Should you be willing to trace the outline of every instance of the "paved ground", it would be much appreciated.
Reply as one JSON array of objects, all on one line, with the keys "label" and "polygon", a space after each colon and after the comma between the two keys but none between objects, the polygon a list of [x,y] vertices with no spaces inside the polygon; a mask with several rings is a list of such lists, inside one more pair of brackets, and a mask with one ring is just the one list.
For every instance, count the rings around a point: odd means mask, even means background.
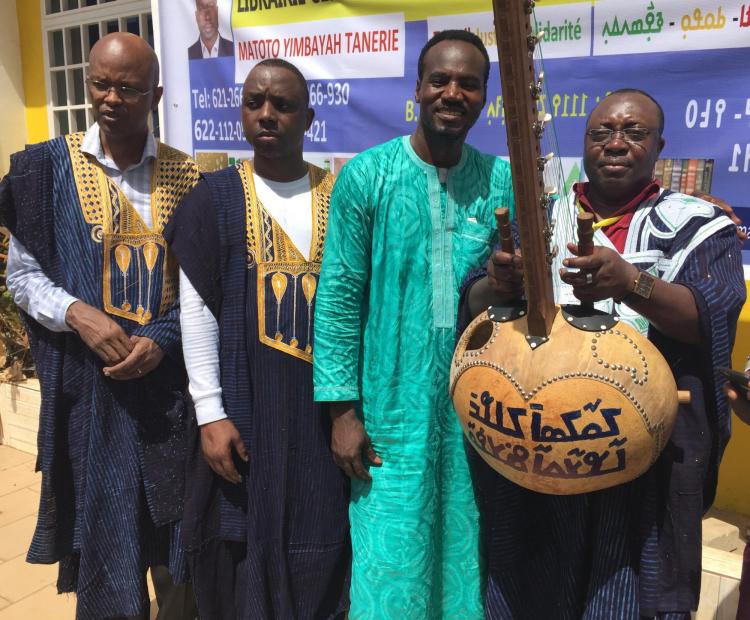
[{"label": "paved ground", "polygon": [[38,507],[41,475],[33,473],[35,456],[0,445],[0,620],[39,618],[73,619],[75,606],[73,597],[57,596],[54,584],[56,577],[56,566],[29,565],[25,561],[25,554],[34,528]]},{"label": "paved ground", "polygon": [[[75,598],[71,595],[58,595],[55,585],[58,566],[32,565],[25,562],[25,555],[34,530],[39,501],[41,475],[34,472],[35,456],[4,446],[0,445],[0,620],[75,620]],[[155,604],[152,615],[155,616]]]},{"label": "paved ground", "polygon": [[[34,529],[39,500],[40,486],[40,474],[34,473],[35,456],[0,444],[0,620],[75,620],[75,598],[71,595],[58,595],[55,586],[57,566],[32,565],[25,562],[25,555]],[[750,528],[750,518],[712,510],[704,521],[704,544],[736,554],[741,554],[745,545],[741,538]],[[156,613],[156,601],[152,601],[152,619]]]}]

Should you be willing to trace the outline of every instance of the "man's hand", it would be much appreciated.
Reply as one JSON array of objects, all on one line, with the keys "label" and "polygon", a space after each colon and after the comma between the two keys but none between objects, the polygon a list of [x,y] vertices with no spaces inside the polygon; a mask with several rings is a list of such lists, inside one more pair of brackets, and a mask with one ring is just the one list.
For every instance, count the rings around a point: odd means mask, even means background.
[{"label": "man's hand", "polygon": [[233,449],[244,462],[248,462],[249,458],[245,445],[236,427],[229,419],[226,418],[200,426],[202,452],[207,462],[215,473],[231,483],[240,483],[242,479],[235,466],[232,456]]},{"label": "man's hand", "polygon": [[354,407],[348,403],[332,403],[331,408],[332,430],[331,448],[335,463],[351,478],[357,478],[368,482],[372,478],[363,465],[362,456],[363,451],[369,461],[374,465],[380,466],[383,462],[373,449],[371,441],[356,413]]},{"label": "man's hand", "polygon": [[121,380],[127,380],[141,378],[156,368],[164,357],[164,352],[154,341],[146,337],[133,336],[129,339],[132,344],[132,349],[129,355],[120,363],[103,369],[104,374],[112,379]]},{"label": "man's hand", "polygon": [[619,253],[611,249],[595,245],[592,255],[580,256],[577,244],[569,243],[566,247],[576,258],[567,258],[562,262],[566,267],[580,270],[576,273],[572,273],[564,268],[560,270],[561,279],[566,283],[573,286],[573,293],[580,300],[586,302],[593,302],[611,298],[619,300],[630,291],[630,285],[638,275],[638,268],[624,260]]},{"label": "man's hand", "polygon": [[487,264],[487,277],[479,280],[472,285],[468,294],[468,304],[472,318],[477,316],[493,305],[511,303],[519,299],[523,293],[523,267],[519,250],[512,254],[497,250],[491,254]]},{"label": "man's hand", "polygon": [[523,265],[519,249],[513,254],[497,250],[491,254],[487,264],[488,280],[489,286],[493,293],[506,302],[522,297],[524,280],[523,271]]},{"label": "man's hand", "polygon": [[[724,391],[728,398],[730,406],[737,416],[746,424],[750,425],[750,391],[746,390],[741,390],[729,383],[724,384]],[[749,372],[745,371],[746,375],[750,376]]]},{"label": "man's hand", "polygon": [[79,300],[71,304],[68,308],[65,319],[67,324],[80,336],[84,343],[106,363],[111,365],[118,364],[127,358],[133,348],[133,344],[123,329],[103,312]]},{"label": "man's hand", "polygon": [[699,190],[695,190],[690,193],[693,196],[714,204],[721,208],[737,227],[737,236],[740,241],[743,242],[748,239],[748,235],[744,230],[740,228],[743,224],[739,217],[735,214],[731,206],[723,200],[712,195]]}]

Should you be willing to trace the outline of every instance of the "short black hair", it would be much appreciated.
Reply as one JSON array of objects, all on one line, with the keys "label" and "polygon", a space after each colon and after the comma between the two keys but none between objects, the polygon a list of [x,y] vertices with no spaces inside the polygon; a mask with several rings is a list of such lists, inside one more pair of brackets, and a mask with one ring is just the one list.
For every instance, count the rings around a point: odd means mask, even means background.
[{"label": "short black hair", "polygon": [[424,60],[427,52],[437,44],[443,41],[451,40],[464,41],[476,47],[481,53],[485,60],[484,82],[485,90],[489,79],[490,65],[490,59],[486,48],[481,39],[475,34],[467,30],[455,29],[442,30],[436,34],[425,44],[420,53],[418,61],[418,78],[421,82],[424,72]]},{"label": "short black hair", "polygon": [[614,95],[633,93],[642,95],[652,101],[655,105],[658,111],[659,123],[659,134],[662,135],[664,130],[665,122],[665,115],[662,107],[654,97],[648,93],[640,89],[634,88],[623,88],[610,92],[607,97]]},{"label": "short black hair", "polygon": [[256,64],[256,67],[276,67],[286,69],[295,75],[303,89],[306,101],[304,105],[309,106],[309,88],[306,79],[300,70],[293,64],[281,58],[269,58],[263,60]]}]

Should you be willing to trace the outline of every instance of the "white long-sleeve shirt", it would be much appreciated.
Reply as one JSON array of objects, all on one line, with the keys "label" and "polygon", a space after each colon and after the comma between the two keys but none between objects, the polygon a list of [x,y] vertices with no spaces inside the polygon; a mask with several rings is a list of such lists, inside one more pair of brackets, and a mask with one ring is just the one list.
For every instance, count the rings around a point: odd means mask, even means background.
[{"label": "white long-sleeve shirt", "polygon": [[[65,320],[67,309],[77,299],[62,288],[57,286],[48,278],[35,258],[17,239],[11,237],[8,251],[6,282],[16,304],[42,325],[52,331],[71,331]],[[94,123],[87,131],[81,146],[82,151],[95,157],[101,164],[106,174],[117,184],[148,226],[152,226],[151,201],[151,181],[153,162],[157,154],[157,145],[153,135],[149,134],[140,161],[123,171],[118,168],[114,161],[105,154],[100,140],[98,123]]]},{"label": "white long-sleeve shirt", "polygon": [[56,286],[44,273],[36,260],[17,239],[11,237],[9,244],[7,263],[6,283],[8,290],[12,293],[15,304],[22,309],[40,324],[50,330],[55,332],[72,331],[65,321],[67,308],[78,299],[69,294],[61,287]]},{"label": "white long-sleeve shirt", "polygon": [[[189,380],[189,390],[195,406],[197,423],[204,425],[227,417],[223,407],[220,377],[219,342],[219,328],[216,320],[185,274],[180,269],[180,291],[181,321],[183,353]],[[312,234],[312,200],[308,175],[298,180],[287,183],[272,182],[254,174],[255,187],[260,202],[282,228],[300,252],[309,259]]]}]

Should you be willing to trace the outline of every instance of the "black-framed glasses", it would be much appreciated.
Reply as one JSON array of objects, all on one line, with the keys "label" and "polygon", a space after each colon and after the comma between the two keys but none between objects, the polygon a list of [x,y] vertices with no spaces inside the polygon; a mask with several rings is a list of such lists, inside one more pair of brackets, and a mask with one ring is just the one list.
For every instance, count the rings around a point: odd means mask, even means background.
[{"label": "black-framed glasses", "polygon": [[87,77],[86,80],[89,85],[96,91],[101,94],[107,94],[110,90],[114,90],[120,98],[126,101],[136,101],[152,92],[153,89],[145,91],[141,91],[132,87],[114,84],[99,80],[92,79]]},{"label": "black-framed glasses", "polygon": [[591,141],[598,144],[604,144],[613,140],[615,135],[619,134],[623,140],[629,143],[636,143],[644,141],[652,133],[656,132],[657,130],[639,127],[631,127],[621,130],[615,130],[607,128],[599,128],[589,129],[585,132]]}]

